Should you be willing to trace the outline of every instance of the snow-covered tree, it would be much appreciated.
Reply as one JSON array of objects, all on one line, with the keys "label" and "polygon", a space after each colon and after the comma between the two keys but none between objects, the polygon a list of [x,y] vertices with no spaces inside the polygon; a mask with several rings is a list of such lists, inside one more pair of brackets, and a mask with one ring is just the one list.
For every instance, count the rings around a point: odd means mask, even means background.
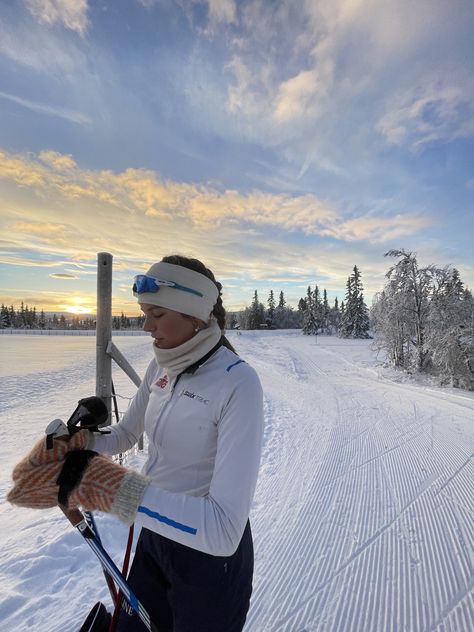
[{"label": "snow-covered tree", "polygon": [[399,258],[398,263],[390,268],[387,274],[388,280],[383,291],[375,297],[372,312],[377,347],[387,351],[389,359],[396,365],[409,370],[430,370],[436,372],[443,381],[474,390],[474,338],[473,323],[474,305],[471,294],[464,287],[457,270],[451,267],[439,268],[433,265],[421,268],[418,264],[415,254],[402,251],[389,251],[387,255]]},{"label": "snow-covered tree", "polygon": [[265,312],[264,307],[262,303],[260,303],[257,290],[255,290],[253,300],[251,304],[247,323],[249,329],[258,329],[265,321]]},{"label": "snow-covered tree", "polygon": [[236,314],[233,312],[227,312],[226,317],[226,328],[230,330],[233,330],[236,326],[238,324],[238,320]]},{"label": "snow-covered tree", "polygon": [[323,297],[321,309],[321,329],[323,334],[330,334],[331,332],[330,312],[331,312],[328,301],[326,289],[323,289]]},{"label": "snow-covered tree", "polygon": [[323,319],[323,305],[320,291],[318,286],[316,284],[313,293],[313,304],[314,320],[316,328],[315,334],[319,333],[322,327]]},{"label": "snow-covered tree", "polygon": [[330,323],[330,334],[338,332],[341,322],[341,312],[339,307],[338,299],[336,295],[333,308],[331,308],[329,317]]},{"label": "snow-covered tree", "polygon": [[410,349],[410,324],[408,316],[408,311],[401,308],[400,301],[401,297],[397,295],[394,287],[388,284],[383,291],[375,295],[371,312],[374,331],[376,335],[374,343],[375,348],[381,350],[385,350],[391,363],[400,367],[404,367],[406,357],[409,357]]},{"label": "snow-covered tree", "polygon": [[275,316],[275,307],[276,307],[273,290],[270,290],[269,296],[267,300],[268,309],[267,311],[267,315],[270,322],[271,323],[273,323]]},{"label": "snow-covered tree", "polygon": [[303,314],[302,333],[305,335],[317,335],[318,331],[318,326],[316,314],[317,314],[317,307],[315,304],[315,296],[313,291],[311,290],[311,286],[308,286],[307,291],[307,295],[305,299],[306,309]]},{"label": "snow-covered tree", "polygon": [[0,317],[0,328],[7,328],[13,326],[11,325],[10,314],[8,308],[6,305],[2,304],[1,306]]},{"label": "snow-covered tree", "polygon": [[435,286],[430,304],[425,336],[425,347],[430,361],[444,382],[474,390],[474,333],[472,324],[474,319],[474,302],[469,291],[465,289],[457,269],[448,267],[441,270],[437,270]]},{"label": "snow-covered tree", "polygon": [[368,309],[365,303],[363,295],[363,288],[360,271],[354,266],[352,275],[348,277],[346,287],[346,300],[344,313],[341,318],[341,322],[339,330],[339,335],[344,338],[369,338],[369,322]]},{"label": "snow-covered tree", "polygon": [[409,361],[416,369],[420,370],[424,368],[427,355],[424,340],[431,296],[433,289],[433,278],[437,270],[434,266],[420,267],[415,253],[408,253],[403,250],[391,250],[384,255],[398,258],[398,262],[390,268],[386,275],[391,287],[391,296],[394,303],[393,308],[398,315],[398,319],[404,322],[406,327],[405,332],[406,342],[405,367]]},{"label": "snow-covered tree", "polygon": [[286,301],[284,297],[284,292],[280,291],[278,304],[275,309],[274,319],[273,324],[278,328],[285,328],[289,327],[287,320],[288,315],[286,305]]}]

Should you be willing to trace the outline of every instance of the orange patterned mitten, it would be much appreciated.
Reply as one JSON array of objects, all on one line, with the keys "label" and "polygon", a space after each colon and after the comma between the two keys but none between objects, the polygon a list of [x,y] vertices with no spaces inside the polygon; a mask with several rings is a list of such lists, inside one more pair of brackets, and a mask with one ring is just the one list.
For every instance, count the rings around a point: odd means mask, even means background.
[{"label": "orange patterned mitten", "polygon": [[[84,452],[94,455],[84,469],[80,479],[70,492],[67,499],[67,506],[70,508],[79,506],[88,511],[99,511],[116,514],[124,523],[130,524],[134,521],[136,512],[150,479],[136,472],[125,468],[117,464],[108,457],[88,451]],[[68,470],[74,474],[74,464],[75,454],[71,453],[61,474],[68,476]],[[69,459],[71,466],[67,463]]]},{"label": "orange patterned mitten", "polygon": [[8,501],[19,506],[34,508],[47,508],[61,504],[70,509],[79,506],[86,510],[93,511],[97,510],[112,513],[128,524],[132,523],[145,490],[149,483],[150,479],[115,463],[110,458],[89,450],[73,450],[66,453],[62,461],[22,467],[20,472],[15,468],[14,486],[7,497]]},{"label": "orange patterned mitten", "polygon": [[28,468],[23,468],[21,477],[18,473],[14,479],[15,484],[7,496],[7,500],[13,504],[25,507],[43,509],[53,507],[58,504],[58,486],[56,481],[63,466],[64,461],[60,461],[37,466],[32,466]]},{"label": "orange patterned mitten", "polygon": [[12,479],[15,481],[23,476],[33,468],[50,463],[56,463],[64,460],[65,456],[68,451],[87,448],[89,444],[91,433],[87,430],[81,430],[70,437],[66,435],[59,438],[54,438],[52,448],[47,448],[47,442],[46,437],[39,440],[32,449],[15,467],[12,473]]}]

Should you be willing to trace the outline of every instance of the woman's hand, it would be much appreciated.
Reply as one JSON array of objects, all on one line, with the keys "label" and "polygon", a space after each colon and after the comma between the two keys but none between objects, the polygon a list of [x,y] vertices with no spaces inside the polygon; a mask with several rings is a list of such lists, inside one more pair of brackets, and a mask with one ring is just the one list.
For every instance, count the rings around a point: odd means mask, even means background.
[{"label": "woman's hand", "polygon": [[[69,509],[80,506],[86,510],[93,511],[97,510],[112,513],[128,524],[132,523],[145,490],[149,483],[150,479],[115,463],[110,458],[90,450],[78,449],[69,450],[55,446],[56,450],[49,455],[38,443],[29,454],[15,468],[13,474],[14,486],[7,496],[7,500],[15,505],[32,508],[49,508],[60,504]],[[77,433],[66,443],[67,447],[81,433]],[[73,442],[84,446],[84,437]],[[64,443],[58,439],[54,443]]]},{"label": "woman's hand", "polygon": [[90,442],[90,437],[91,433],[87,430],[81,430],[71,436],[66,435],[59,437],[53,439],[52,447],[48,449],[46,436],[39,440],[32,449],[14,468],[12,475],[14,481],[28,472],[32,468],[39,466],[63,461],[68,451],[87,448]]}]

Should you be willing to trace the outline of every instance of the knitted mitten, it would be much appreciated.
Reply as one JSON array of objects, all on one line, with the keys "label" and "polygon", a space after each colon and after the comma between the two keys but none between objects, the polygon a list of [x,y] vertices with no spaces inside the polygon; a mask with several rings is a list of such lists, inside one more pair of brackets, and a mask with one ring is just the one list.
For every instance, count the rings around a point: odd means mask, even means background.
[{"label": "knitted mitten", "polygon": [[58,482],[65,487],[66,498],[64,492],[60,491],[60,502],[66,501],[68,508],[80,506],[84,509],[90,511],[100,511],[116,515],[119,519],[128,524],[133,523],[137,510],[150,479],[136,472],[125,468],[117,464],[109,457],[90,451],[76,451],[68,454]]},{"label": "knitted mitten", "polygon": [[33,468],[50,463],[55,463],[63,460],[68,451],[86,448],[90,445],[92,433],[84,429],[71,436],[66,435],[61,437],[55,438],[51,448],[47,448],[47,441],[45,436],[37,442],[33,448],[15,467],[12,473],[12,477],[14,481],[23,476]]},{"label": "knitted mitten", "polygon": [[128,524],[132,523],[142,497],[150,479],[116,464],[109,458],[89,450],[74,450],[66,453],[63,461],[37,465],[24,470],[14,479],[15,484],[6,499],[15,505],[33,508],[46,508],[55,506],[59,503],[68,508],[81,506],[86,510],[96,510],[113,513]]},{"label": "knitted mitten", "polygon": [[14,470],[14,486],[7,495],[7,500],[13,504],[25,507],[43,509],[53,507],[58,504],[58,487],[56,481],[65,461],[59,461],[36,466],[22,467],[20,474],[19,467],[20,463]]}]

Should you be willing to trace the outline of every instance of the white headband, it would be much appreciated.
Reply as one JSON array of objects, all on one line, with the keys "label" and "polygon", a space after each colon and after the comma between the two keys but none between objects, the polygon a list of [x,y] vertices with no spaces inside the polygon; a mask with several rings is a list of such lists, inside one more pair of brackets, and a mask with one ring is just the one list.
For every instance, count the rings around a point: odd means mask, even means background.
[{"label": "white headband", "polygon": [[[151,266],[145,276],[162,281],[158,285],[159,289],[155,292],[134,293],[139,303],[156,305],[198,318],[207,323],[219,295],[218,289],[213,281],[204,275],[179,265],[160,262]],[[176,284],[177,287],[161,284],[166,281]]]}]

